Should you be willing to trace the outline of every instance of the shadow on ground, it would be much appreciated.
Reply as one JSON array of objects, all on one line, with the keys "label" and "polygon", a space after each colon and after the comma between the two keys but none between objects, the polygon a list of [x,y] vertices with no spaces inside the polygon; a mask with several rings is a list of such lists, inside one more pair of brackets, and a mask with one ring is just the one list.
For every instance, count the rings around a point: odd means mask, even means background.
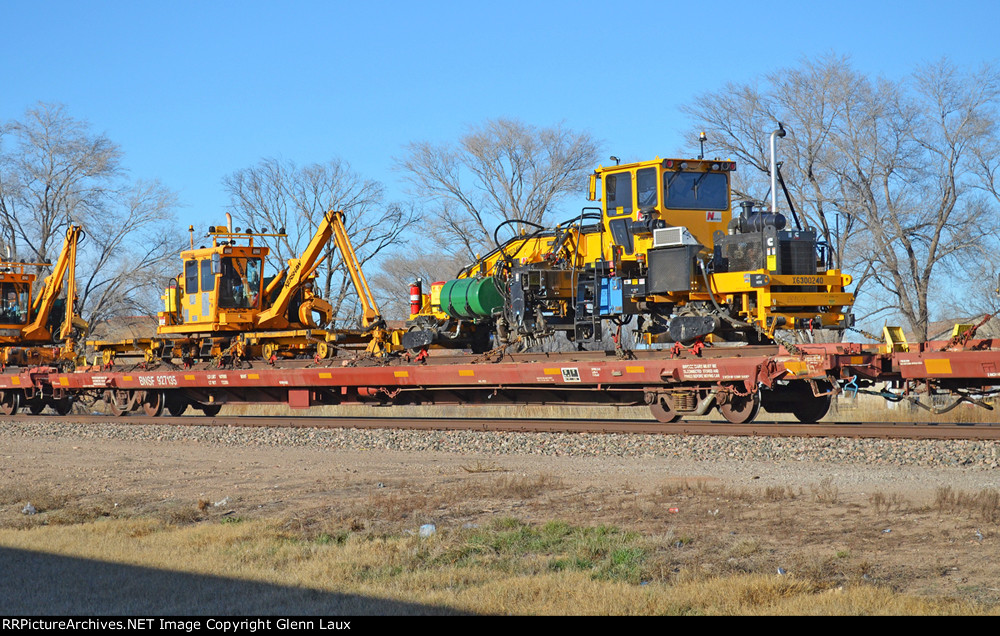
[{"label": "shadow on ground", "polygon": [[86,616],[104,615],[175,616],[208,615],[289,615],[357,616],[362,615],[396,616],[405,615],[458,615],[463,613],[448,607],[424,605],[302,588],[289,587],[229,578],[176,572],[0,547],[0,614],[7,616],[20,615],[63,615]]}]

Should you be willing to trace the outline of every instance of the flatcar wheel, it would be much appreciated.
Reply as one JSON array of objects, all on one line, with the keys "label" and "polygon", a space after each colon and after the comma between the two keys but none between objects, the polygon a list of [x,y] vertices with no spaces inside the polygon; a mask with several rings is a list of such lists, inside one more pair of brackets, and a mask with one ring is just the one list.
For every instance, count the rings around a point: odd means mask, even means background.
[{"label": "flatcar wheel", "polygon": [[751,422],[756,416],[760,407],[760,398],[759,393],[753,393],[746,396],[731,394],[727,402],[719,405],[719,409],[724,418],[731,423],[736,424],[743,424]]},{"label": "flatcar wheel", "polygon": [[221,409],[221,404],[210,404],[208,405],[202,405],[199,407],[203,412],[206,416],[211,417],[217,416]]},{"label": "flatcar wheel", "polygon": [[51,405],[58,415],[63,416],[67,415],[72,409],[72,400],[68,398],[61,398],[63,399],[54,400]]},{"label": "flatcar wheel", "polygon": [[38,415],[44,410],[45,404],[42,400],[30,400],[27,405],[28,411],[33,415]]},{"label": "flatcar wheel", "polygon": [[108,405],[109,409],[114,416],[119,417],[126,415],[128,410],[129,397],[127,391],[119,390],[109,390],[105,392],[105,400]]},{"label": "flatcar wheel", "polygon": [[165,402],[165,406],[169,414],[174,417],[180,417],[187,409],[189,404],[188,401],[181,397],[176,397],[166,396],[164,402]]},{"label": "flatcar wheel", "polygon": [[670,423],[675,422],[681,419],[681,414],[677,412],[674,406],[673,399],[668,395],[660,395],[650,406],[650,410],[657,421],[664,423]]},{"label": "flatcar wheel", "polygon": [[164,405],[164,398],[162,392],[158,391],[147,391],[146,396],[142,404],[143,410],[147,416],[156,417],[162,413]]},{"label": "flatcar wheel", "polygon": [[0,415],[7,416],[11,416],[17,413],[19,405],[19,396],[17,392],[8,392],[0,391]]},{"label": "flatcar wheel", "polygon": [[829,410],[831,405],[831,396],[827,395],[819,397],[813,396],[805,397],[798,403],[792,413],[801,423],[813,423],[817,422],[825,416]]}]

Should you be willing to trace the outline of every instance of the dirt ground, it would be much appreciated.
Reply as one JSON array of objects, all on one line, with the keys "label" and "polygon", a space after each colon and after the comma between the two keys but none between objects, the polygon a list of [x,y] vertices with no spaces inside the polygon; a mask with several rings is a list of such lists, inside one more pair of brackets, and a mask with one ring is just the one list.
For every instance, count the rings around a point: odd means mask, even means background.
[{"label": "dirt ground", "polygon": [[[41,523],[71,523],[99,516],[156,515],[182,523],[199,523],[230,516],[274,519],[296,532],[414,532],[432,522],[440,532],[510,516],[532,523],[561,520],[583,525],[611,524],[655,536],[671,552],[665,578],[682,571],[724,575],[737,572],[786,572],[814,577],[831,585],[874,583],[908,593],[955,597],[992,604],[1000,600],[1000,509],[993,472],[796,463],[781,465],[733,461],[695,462],[661,458],[562,458],[516,455],[489,457],[430,452],[425,453],[332,451],[303,448],[237,448],[208,443],[0,437],[0,527],[25,527]],[[23,514],[28,498],[40,514]]]}]

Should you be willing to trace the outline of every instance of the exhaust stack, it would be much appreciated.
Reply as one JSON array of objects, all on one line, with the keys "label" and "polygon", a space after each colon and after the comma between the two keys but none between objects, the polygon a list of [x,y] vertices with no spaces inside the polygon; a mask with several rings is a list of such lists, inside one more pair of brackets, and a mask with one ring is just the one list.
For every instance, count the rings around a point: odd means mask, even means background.
[{"label": "exhaust stack", "polygon": [[771,184],[770,188],[771,192],[771,212],[777,214],[776,199],[777,175],[776,156],[776,145],[775,141],[776,137],[783,137],[787,134],[782,124],[779,120],[777,130],[773,131],[770,137],[771,169]]}]

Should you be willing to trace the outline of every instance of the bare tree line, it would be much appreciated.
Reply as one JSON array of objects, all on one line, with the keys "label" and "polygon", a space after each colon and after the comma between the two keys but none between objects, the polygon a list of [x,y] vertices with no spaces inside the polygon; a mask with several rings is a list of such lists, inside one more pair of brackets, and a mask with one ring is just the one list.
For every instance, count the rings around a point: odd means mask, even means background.
[{"label": "bare tree line", "polygon": [[55,261],[69,224],[82,225],[86,236],[78,255],[78,293],[87,318],[93,325],[113,316],[154,310],[160,294],[158,287],[166,263],[176,257],[175,194],[157,181],[130,180],[122,163],[122,149],[105,135],[92,132],[88,123],[71,117],[63,105],[42,103],[27,109],[22,119],[0,126],[0,247],[4,257],[31,262]]},{"label": "bare tree line", "polygon": [[[501,221],[525,221],[540,224],[550,220],[555,204],[570,191],[583,192],[585,175],[597,162],[599,145],[589,134],[570,130],[561,125],[538,128],[514,119],[499,118],[472,128],[458,140],[457,145],[411,142],[397,165],[413,188],[412,193],[425,203],[443,241],[444,249],[470,260],[477,253],[494,248],[494,230]],[[513,223],[510,233],[519,229]]]},{"label": "bare tree line", "polygon": [[[830,56],[773,72],[750,83],[733,84],[699,97],[684,109],[708,136],[715,152],[735,157],[752,170],[741,173],[743,195],[762,200],[768,186],[768,135],[782,121],[788,133],[781,146],[782,171],[799,211],[827,242],[845,271],[854,275],[862,321],[904,320],[918,339],[926,338],[935,292],[948,297],[947,281],[959,276],[975,287],[974,296],[979,301],[995,283],[999,193],[996,186],[1000,73],[990,64],[976,71],[966,72],[945,60],[921,66],[909,77],[898,81],[869,77],[853,69],[848,58]],[[955,303],[969,307],[969,299],[954,298]]]},{"label": "bare tree line", "polygon": [[[344,211],[346,229],[362,270],[367,271],[377,258],[389,248],[403,244],[416,219],[416,213],[411,207],[396,203],[384,204],[384,184],[358,176],[344,160],[333,159],[325,163],[299,167],[294,162],[265,159],[254,166],[236,171],[223,179],[223,184],[230,197],[230,210],[240,222],[259,231],[266,227],[274,231],[284,228],[287,237],[262,241],[270,247],[269,261],[275,272],[283,269],[287,260],[301,254],[328,210],[335,209]],[[317,291],[332,303],[336,319],[344,326],[353,327],[359,314],[358,297],[342,259],[331,240],[326,246],[317,275]]]}]

